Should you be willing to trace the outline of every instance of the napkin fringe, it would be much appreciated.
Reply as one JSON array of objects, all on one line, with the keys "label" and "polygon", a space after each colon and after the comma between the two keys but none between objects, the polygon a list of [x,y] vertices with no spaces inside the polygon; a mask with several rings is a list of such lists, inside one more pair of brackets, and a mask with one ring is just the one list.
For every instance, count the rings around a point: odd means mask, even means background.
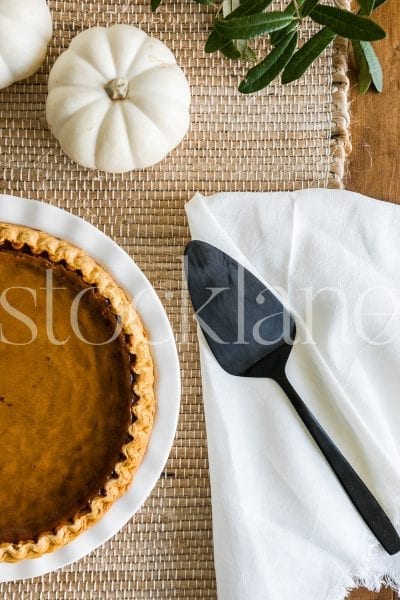
[{"label": "napkin fringe", "polygon": [[[379,592],[382,588],[388,587],[400,595],[400,566],[393,563],[393,558],[388,556],[386,563],[382,559],[382,549],[379,543],[375,542],[370,548],[363,565],[357,574],[354,574],[348,584],[345,585],[343,592],[338,598],[332,600],[344,600],[351,591],[362,586],[372,592]],[[396,517],[394,524],[398,531],[400,528],[400,523]]]},{"label": "napkin fringe", "polygon": [[[379,593],[384,587],[388,587],[400,595],[400,567],[396,566],[391,567],[389,564],[385,567],[382,563],[381,558],[381,550],[379,544],[375,544],[362,569],[359,573],[349,577],[349,582],[343,586],[343,591],[335,598],[331,600],[344,600],[350,592],[362,586],[372,592]],[[375,566],[378,561],[380,564],[378,568]],[[392,561],[392,557],[388,560]]]},{"label": "napkin fringe", "polygon": [[378,574],[374,575],[370,575],[360,578],[356,576],[352,579],[351,583],[345,585],[343,591],[336,597],[331,600],[344,600],[351,592],[360,587],[365,588],[372,592],[379,593],[384,587],[388,587],[398,594],[400,593],[400,572],[394,580],[392,576]]}]

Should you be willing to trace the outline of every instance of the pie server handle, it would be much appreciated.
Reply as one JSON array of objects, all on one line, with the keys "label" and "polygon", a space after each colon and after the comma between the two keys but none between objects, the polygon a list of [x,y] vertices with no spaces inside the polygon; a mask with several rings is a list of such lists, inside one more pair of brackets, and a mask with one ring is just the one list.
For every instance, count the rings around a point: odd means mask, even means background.
[{"label": "pie server handle", "polygon": [[357,510],[371,531],[389,555],[400,553],[400,537],[386,513],[335,444],[330,438],[291,385],[285,375],[279,382],[294,408],[332,468],[347,494]]}]

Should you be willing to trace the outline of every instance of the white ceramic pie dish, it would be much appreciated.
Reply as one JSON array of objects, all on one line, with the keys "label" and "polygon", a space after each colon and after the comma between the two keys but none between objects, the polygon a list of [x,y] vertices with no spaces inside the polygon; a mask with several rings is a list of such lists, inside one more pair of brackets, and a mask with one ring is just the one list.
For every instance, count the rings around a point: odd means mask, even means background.
[{"label": "white ceramic pie dish", "polygon": [[180,398],[180,374],[178,357],[173,332],[163,307],[153,287],[128,254],[109,238],[93,226],[82,219],[63,210],[45,203],[6,195],[0,195],[0,222],[24,225],[35,229],[39,229],[66,240],[82,248],[112,275],[117,284],[132,298],[149,336],[155,368],[156,380],[155,389],[157,405],[154,425],[145,456],[136,474],[134,483],[123,497],[115,503],[100,521],[67,546],[37,559],[28,560],[13,564],[0,563],[0,583],[39,576],[60,568],[80,559],[101,545],[119,531],[141,506],[150,494],[165,465],[174,439],[179,412]]}]

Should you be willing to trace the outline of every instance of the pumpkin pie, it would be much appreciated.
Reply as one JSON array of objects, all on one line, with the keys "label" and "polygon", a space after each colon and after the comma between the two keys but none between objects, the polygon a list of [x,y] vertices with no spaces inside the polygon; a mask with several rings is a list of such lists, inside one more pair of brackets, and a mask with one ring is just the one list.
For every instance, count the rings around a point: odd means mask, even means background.
[{"label": "pumpkin pie", "polygon": [[139,317],[126,295],[107,273],[82,250],[42,232],[19,226],[0,223],[0,561],[11,562],[38,557],[66,545],[102,517],[105,512],[128,488],[145,452],[152,426],[155,407],[153,367],[148,341]]}]

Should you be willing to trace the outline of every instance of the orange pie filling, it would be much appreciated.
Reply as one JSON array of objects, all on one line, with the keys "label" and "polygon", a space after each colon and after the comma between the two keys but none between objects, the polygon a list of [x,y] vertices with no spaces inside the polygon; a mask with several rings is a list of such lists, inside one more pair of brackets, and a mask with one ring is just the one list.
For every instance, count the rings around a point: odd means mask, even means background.
[{"label": "orange pie filling", "polygon": [[132,347],[132,333],[127,333],[111,301],[64,260],[53,262],[47,253],[40,252],[36,255],[27,244],[19,245],[0,240],[0,560],[16,560],[40,555],[66,543],[92,523],[126,488],[142,456],[150,429],[154,407],[151,386],[152,372],[143,378],[146,407],[141,407],[138,380],[143,376],[135,371],[139,362],[151,369],[149,354],[140,362]]}]

